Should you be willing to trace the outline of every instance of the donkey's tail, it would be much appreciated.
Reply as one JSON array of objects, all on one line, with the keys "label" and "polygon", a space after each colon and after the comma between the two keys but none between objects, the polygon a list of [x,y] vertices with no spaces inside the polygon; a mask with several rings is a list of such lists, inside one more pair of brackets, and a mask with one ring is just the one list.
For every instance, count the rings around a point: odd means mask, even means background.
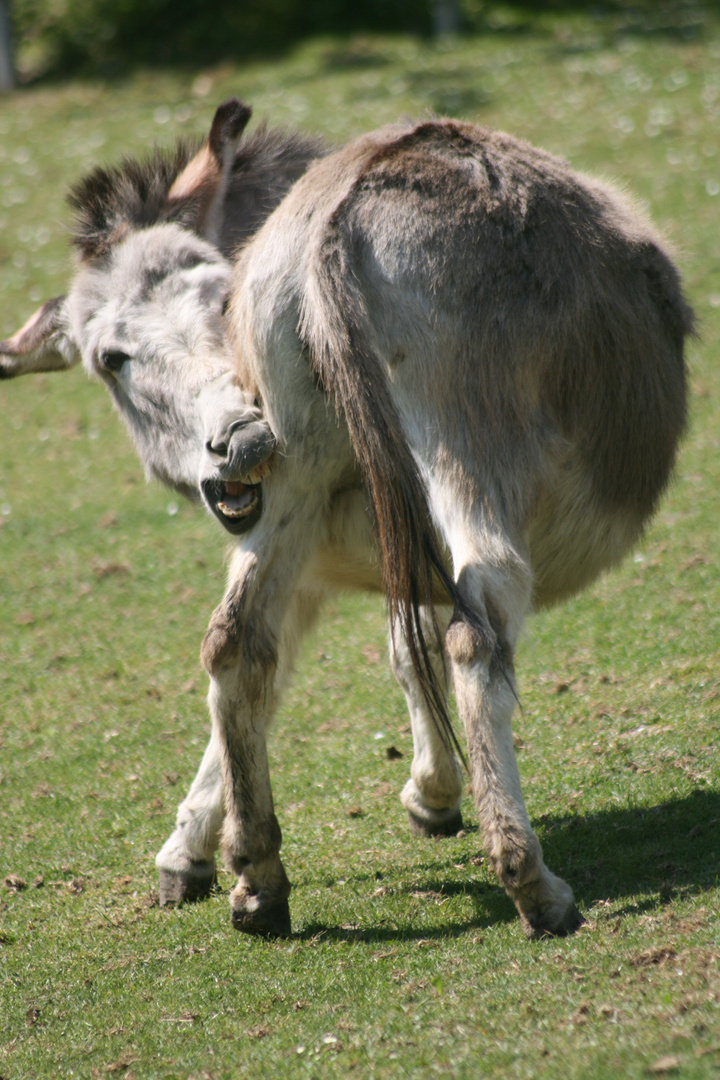
[{"label": "donkey's tail", "polygon": [[466,609],[445,564],[431,518],[425,487],[406,439],[382,366],[367,337],[368,315],[358,281],[347,256],[353,247],[345,242],[337,211],[326,231],[307,278],[299,333],[308,347],[316,376],[347,424],[353,448],[361,470],[379,553],[383,585],[392,626],[400,625],[423,696],[445,741],[465,760],[447,712],[445,692],[432,665],[421,619],[421,607],[432,612],[434,631],[443,656],[442,641],[432,602],[434,579],[442,584],[457,615],[473,625],[492,652],[495,648],[492,631]]}]

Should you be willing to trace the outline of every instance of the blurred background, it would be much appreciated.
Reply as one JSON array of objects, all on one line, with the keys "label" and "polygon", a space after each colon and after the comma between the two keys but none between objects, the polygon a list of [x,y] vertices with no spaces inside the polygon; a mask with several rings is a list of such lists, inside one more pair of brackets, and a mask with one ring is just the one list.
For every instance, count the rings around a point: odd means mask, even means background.
[{"label": "blurred background", "polygon": [[23,82],[45,76],[83,73],[110,77],[139,64],[200,64],[275,54],[308,36],[368,32],[407,33],[425,38],[456,33],[523,35],[536,29],[538,20],[546,20],[548,30],[559,14],[588,16],[604,27],[636,34],[670,34],[688,40],[701,33],[715,4],[670,0],[607,0],[595,4],[574,0],[508,0],[500,4],[477,0],[215,0],[209,4],[206,0],[1,0],[0,5],[0,35],[8,41],[2,22],[7,23],[17,77]]},{"label": "blurred background", "polygon": [[[170,142],[179,135],[205,133],[214,105],[236,94],[254,106],[256,120],[317,131],[337,142],[405,115],[447,114],[505,129],[570,159],[576,167],[607,173],[627,183],[682,247],[687,245],[688,223],[709,256],[717,230],[720,109],[720,7],[717,0],[503,0],[123,0],[0,0],[0,38],[5,44],[0,83],[15,89],[0,99],[0,332],[11,332],[18,316],[54,287],[67,262],[64,197],[69,184],[89,167]],[[703,262],[703,301],[720,293],[718,284],[706,285],[711,263]],[[697,263],[686,268],[692,279]]]}]

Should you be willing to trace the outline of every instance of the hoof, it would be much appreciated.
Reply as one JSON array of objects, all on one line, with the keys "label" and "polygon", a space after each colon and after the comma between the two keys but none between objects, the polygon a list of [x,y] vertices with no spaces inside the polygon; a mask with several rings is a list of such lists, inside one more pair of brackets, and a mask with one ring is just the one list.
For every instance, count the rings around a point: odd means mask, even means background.
[{"label": "hoof", "polygon": [[289,904],[286,899],[268,906],[260,907],[253,911],[233,908],[231,915],[232,924],[233,928],[244,933],[269,938],[289,937],[291,933],[291,926]]},{"label": "hoof", "polygon": [[570,935],[580,928],[586,921],[573,902],[567,909],[559,920],[553,914],[548,917],[544,917],[545,913],[541,911],[530,915],[521,913],[521,920],[524,932],[529,939],[534,940],[545,937],[564,937]]},{"label": "hoof", "polygon": [[214,862],[203,862],[192,865],[191,869],[176,873],[160,868],[159,872],[160,900],[160,906],[178,906],[183,903],[190,902],[206,898],[210,893],[216,878],[216,870]]},{"label": "hoof", "polygon": [[436,811],[426,816],[421,817],[410,810],[407,810],[411,834],[429,838],[437,838],[454,836],[464,828],[461,812],[455,809],[445,811]]}]

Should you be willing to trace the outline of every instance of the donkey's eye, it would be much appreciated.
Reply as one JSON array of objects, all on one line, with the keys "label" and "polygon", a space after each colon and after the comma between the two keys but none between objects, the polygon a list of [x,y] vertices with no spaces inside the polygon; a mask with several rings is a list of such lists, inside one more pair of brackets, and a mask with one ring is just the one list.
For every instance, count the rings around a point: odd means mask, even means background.
[{"label": "donkey's eye", "polygon": [[223,316],[227,315],[228,310],[230,305],[231,299],[229,293],[224,299],[222,305],[221,311]]},{"label": "donkey's eye", "polygon": [[126,361],[132,359],[128,354],[120,350],[104,350],[99,357],[100,365],[102,369],[113,373],[119,373]]}]

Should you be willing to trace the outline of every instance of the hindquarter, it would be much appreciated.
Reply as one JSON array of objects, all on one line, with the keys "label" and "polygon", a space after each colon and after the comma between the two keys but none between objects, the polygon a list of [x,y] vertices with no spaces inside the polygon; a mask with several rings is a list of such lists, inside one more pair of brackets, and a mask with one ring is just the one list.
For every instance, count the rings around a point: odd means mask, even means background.
[{"label": "hindquarter", "polygon": [[528,547],[535,576],[536,602],[547,603],[578,589],[618,559],[636,539],[668,481],[685,421],[686,380],[682,345],[692,323],[675,268],[653,229],[630,203],[609,188],[575,174],[564,163],[505,136],[464,125],[427,124],[382,147],[366,161],[334,209],[326,251],[344,270],[342,298],[366,351],[378,357],[405,436],[430,486],[461,507],[468,518],[479,517]]},{"label": "hindquarter", "polygon": [[[652,228],[631,204],[609,188],[573,173],[563,162],[502,134],[452,122],[431,122],[412,129],[389,129],[366,137],[309,170],[242,256],[236,275],[235,344],[244,379],[255,385],[279,443],[297,464],[298,483],[331,497],[357,478],[354,465],[368,425],[389,431],[396,420],[425,481],[437,524],[445,504],[489,539],[503,537],[531,562],[536,604],[546,604],[577,590],[618,559],[637,538],[667,483],[685,421],[684,339],[691,328],[691,314],[683,299],[676,269]],[[322,391],[312,349],[324,351],[322,375],[343,386],[371,387],[366,401],[378,403],[353,436],[355,451]],[[353,405],[353,394],[345,392],[343,409]]]}]

